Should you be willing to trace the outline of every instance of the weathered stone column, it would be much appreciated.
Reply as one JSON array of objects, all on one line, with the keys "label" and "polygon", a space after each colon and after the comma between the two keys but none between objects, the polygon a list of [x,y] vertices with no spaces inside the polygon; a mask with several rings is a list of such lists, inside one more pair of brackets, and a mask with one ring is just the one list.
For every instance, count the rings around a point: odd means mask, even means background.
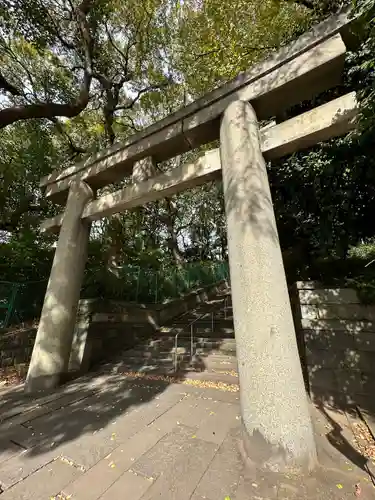
[{"label": "weathered stone column", "polygon": [[88,222],[80,220],[86,203],[93,198],[93,192],[87,184],[81,181],[75,181],[70,188],[64,216],[56,249],[46,293],[35,343],[26,382],[25,390],[31,392],[56,387],[60,382],[61,376],[67,372],[76,316],[87,253],[90,226]]},{"label": "weathered stone column", "polygon": [[227,222],[229,258],[235,331],[238,361],[242,418],[245,429],[244,441],[247,454],[254,465],[278,471],[284,471],[290,468],[312,468],[316,460],[316,450],[301,369],[281,252],[265,162],[261,153],[256,114],[248,102],[236,101],[228,107],[222,118],[220,134],[221,144],[220,148]]}]

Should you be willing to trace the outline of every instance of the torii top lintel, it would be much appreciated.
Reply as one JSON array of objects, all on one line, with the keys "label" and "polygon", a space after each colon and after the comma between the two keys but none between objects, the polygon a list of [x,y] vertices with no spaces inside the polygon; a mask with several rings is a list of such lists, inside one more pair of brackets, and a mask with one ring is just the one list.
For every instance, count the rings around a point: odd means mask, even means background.
[{"label": "torii top lintel", "polygon": [[240,99],[250,101],[254,107],[260,120],[274,116],[293,105],[335,85],[340,82],[346,49],[345,43],[352,21],[347,12],[341,12],[320,23],[265,61],[240,74],[233,80],[209,93],[183,108],[130,137],[125,142],[117,144],[94,155],[62,171],[56,171],[42,179],[40,185],[46,188],[46,196],[50,196],[56,202],[65,202],[70,183],[74,179],[80,178],[96,189],[119,180],[130,173],[135,162],[147,156],[151,156],[157,161],[165,160],[218,138],[220,117],[227,106],[235,100]]}]

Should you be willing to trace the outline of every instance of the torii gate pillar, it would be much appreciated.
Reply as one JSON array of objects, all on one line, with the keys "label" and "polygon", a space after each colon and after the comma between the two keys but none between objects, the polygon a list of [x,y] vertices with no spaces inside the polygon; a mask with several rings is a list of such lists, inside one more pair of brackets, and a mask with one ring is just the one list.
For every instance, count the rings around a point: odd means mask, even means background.
[{"label": "torii gate pillar", "polygon": [[75,320],[86,261],[90,227],[90,223],[81,219],[85,205],[93,198],[93,193],[90,187],[78,179],[71,184],[63,220],[53,262],[31,360],[26,380],[25,391],[30,392],[54,388],[60,384],[61,376],[67,372],[73,337]]},{"label": "torii gate pillar", "polygon": [[265,162],[260,149],[259,132],[256,114],[249,102],[237,101],[227,107],[222,118],[220,134],[220,145],[227,222],[228,242],[234,321],[239,373],[242,420],[245,428],[244,439],[247,455],[255,465],[278,471],[290,469],[312,469],[316,461],[316,451],[299,357],[285,274]]}]

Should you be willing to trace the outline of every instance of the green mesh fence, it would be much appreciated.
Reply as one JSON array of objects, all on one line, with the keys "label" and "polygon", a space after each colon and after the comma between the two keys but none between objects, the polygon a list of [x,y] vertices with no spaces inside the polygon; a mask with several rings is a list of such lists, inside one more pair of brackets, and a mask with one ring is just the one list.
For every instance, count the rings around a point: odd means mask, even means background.
[{"label": "green mesh fence", "polygon": [[[167,300],[180,297],[197,288],[225,279],[229,280],[228,262],[200,262],[187,264],[179,268],[167,268],[157,271],[136,266],[124,266],[121,270],[120,276],[115,279],[115,283],[110,283],[104,288],[94,287],[89,296],[106,298],[138,303],[161,303]],[[43,302],[47,284],[47,280],[22,283],[16,283],[0,281],[0,327],[5,328],[9,325],[28,321],[39,317]],[[80,296],[86,297],[84,288]]]},{"label": "green mesh fence", "polygon": [[202,286],[208,285],[224,279],[229,279],[228,265],[227,262],[212,262],[208,263],[195,263],[187,264],[179,268],[168,268],[157,271],[125,266],[122,270],[121,274],[125,282],[130,286],[126,286],[127,291],[124,295],[128,301],[143,303],[160,303],[166,300],[179,297],[189,292]]},{"label": "green mesh fence", "polygon": [[0,327],[5,328],[11,324],[25,322],[33,319],[39,316],[43,302],[47,284],[47,280],[22,283],[16,283],[0,281]]}]

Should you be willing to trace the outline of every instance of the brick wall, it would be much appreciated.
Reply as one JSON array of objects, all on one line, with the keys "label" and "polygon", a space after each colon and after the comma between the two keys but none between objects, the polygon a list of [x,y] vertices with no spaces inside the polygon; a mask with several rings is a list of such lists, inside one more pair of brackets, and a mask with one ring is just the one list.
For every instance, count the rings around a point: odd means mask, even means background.
[{"label": "brick wall", "polygon": [[374,394],[375,372],[375,306],[361,304],[355,289],[341,288],[325,288],[314,282],[298,282],[293,292],[292,299],[299,348],[306,382],[313,398],[326,400],[334,402],[358,403]]}]

